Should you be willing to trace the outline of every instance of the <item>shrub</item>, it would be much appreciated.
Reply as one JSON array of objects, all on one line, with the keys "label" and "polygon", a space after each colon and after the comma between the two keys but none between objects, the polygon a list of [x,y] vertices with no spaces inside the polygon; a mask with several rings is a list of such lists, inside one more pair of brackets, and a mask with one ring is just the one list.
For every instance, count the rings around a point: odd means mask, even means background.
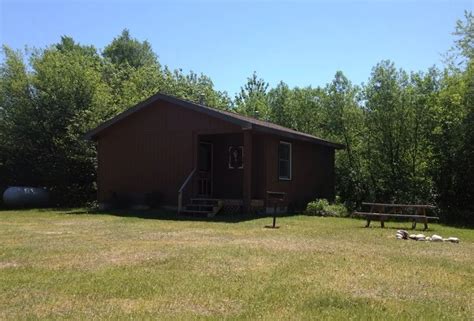
[{"label": "shrub", "polygon": [[327,216],[344,217],[348,215],[348,211],[344,205],[339,203],[330,204],[326,199],[318,199],[309,203],[308,203],[307,207],[304,213],[308,215],[323,216]]},{"label": "shrub", "polygon": [[91,213],[94,212],[99,211],[101,210],[100,203],[96,200],[92,200],[94,201],[87,202],[85,205],[87,212]]},{"label": "shrub", "polygon": [[308,203],[305,213],[309,215],[313,215],[324,216],[326,207],[329,206],[329,202],[325,199],[319,199]]},{"label": "shrub", "polygon": [[345,205],[340,203],[336,203],[334,204],[330,204],[326,209],[328,216],[343,217],[345,217],[349,215],[349,213]]}]

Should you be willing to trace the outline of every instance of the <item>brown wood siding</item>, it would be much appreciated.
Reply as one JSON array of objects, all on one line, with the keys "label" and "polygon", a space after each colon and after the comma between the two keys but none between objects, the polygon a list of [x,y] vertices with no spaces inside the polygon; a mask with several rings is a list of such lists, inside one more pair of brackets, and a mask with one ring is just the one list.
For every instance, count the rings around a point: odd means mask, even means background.
[{"label": "brown wood siding", "polygon": [[[125,194],[142,194],[156,192],[162,194],[162,203],[166,205],[176,205],[178,190],[196,164],[197,148],[199,140],[214,143],[213,173],[214,177],[213,196],[217,198],[243,198],[244,169],[228,169],[228,147],[244,145],[244,135],[241,127],[217,118],[164,101],[158,102],[131,115],[100,133],[98,141],[98,199],[102,202],[110,200],[112,193]],[[251,199],[265,199],[267,191],[286,192],[292,208],[301,209],[308,202],[316,198],[334,199],[334,148],[302,141],[289,140],[270,134],[249,130],[251,142]],[[280,181],[278,177],[278,149],[280,140],[292,143],[292,181]]]},{"label": "brown wood siding", "polygon": [[176,205],[178,189],[195,165],[195,152],[198,134],[231,133],[242,132],[240,127],[216,118],[162,101],[158,101],[153,105],[131,115],[125,120],[117,123],[100,134],[98,141],[98,198],[100,202],[109,200],[113,193],[142,193],[159,192],[162,196],[163,204]]},{"label": "brown wood siding", "polygon": [[[308,202],[317,198],[326,198],[332,200],[334,199],[334,149],[319,145],[298,141],[293,141],[285,139],[281,139],[275,136],[266,135],[264,144],[266,173],[266,190],[270,191],[285,192],[287,193],[290,206],[295,209],[301,209],[305,207]],[[280,141],[290,142],[292,145],[292,178],[290,181],[280,180],[278,173],[278,149]]]}]

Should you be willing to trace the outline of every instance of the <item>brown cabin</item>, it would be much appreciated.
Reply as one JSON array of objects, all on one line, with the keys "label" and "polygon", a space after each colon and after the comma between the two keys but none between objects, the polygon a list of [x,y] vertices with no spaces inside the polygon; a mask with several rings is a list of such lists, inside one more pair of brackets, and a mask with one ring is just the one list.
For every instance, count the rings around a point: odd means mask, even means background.
[{"label": "brown cabin", "polygon": [[162,94],[157,94],[96,127],[86,134],[86,138],[98,142],[98,202],[107,204],[119,195],[159,195],[161,204],[183,211],[194,212],[217,211],[223,206],[229,210],[238,208],[245,211],[264,210],[270,203],[268,199],[269,192],[278,192],[285,196],[285,201],[289,208],[294,210],[304,208],[308,202],[316,198],[334,199],[334,166],[335,150],[344,146],[268,122],[208,107]]}]

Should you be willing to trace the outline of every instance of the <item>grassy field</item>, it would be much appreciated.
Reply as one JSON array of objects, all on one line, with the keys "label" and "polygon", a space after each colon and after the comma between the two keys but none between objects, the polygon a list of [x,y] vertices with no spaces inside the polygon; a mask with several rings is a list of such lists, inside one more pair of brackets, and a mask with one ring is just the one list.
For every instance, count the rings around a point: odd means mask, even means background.
[{"label": "grassy field", "polygon": [[395,239],[396,227],[410,228],[411,223],[387,223],[388,228],[364,228],[361,220],[299,216],[279,218],[277,230],[263,228],[272,221],[268,218],[234,222],[174,220],[169,216],[158,216],[154,219],[108,214],[87,214],[79,210],[67,211],[0,211],[0,319],[204,319],[215,320],[228,319],[299,320],[303,319],[442,320],[474,320],[474,231],[432,224],[427,234],[460,237],[461,244],[403,241]]}]

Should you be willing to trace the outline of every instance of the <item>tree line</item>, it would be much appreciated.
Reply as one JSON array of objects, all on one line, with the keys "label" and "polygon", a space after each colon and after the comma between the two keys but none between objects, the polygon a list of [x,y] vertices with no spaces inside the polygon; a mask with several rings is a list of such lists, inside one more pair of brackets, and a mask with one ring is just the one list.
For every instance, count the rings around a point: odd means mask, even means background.
[{"label": "tree line", "polygon": [[0,66],[0,185],[48,186],[57,205],[80,205],[95,198],[96,146],[81,139],[84,133],[104,121],[158,92],[255,117],[344,144],[346,148],[336,153],[337,196],[350,208],[357,208],[362,201],[375,201],[409,203],[433,203],[439,205],[441,217],[446,221],[473,224],[474,211],[474,26],[472,13],[466,12],[465,17],[457,22],[454,33],[454,45],[446,54],[443,68],[432,67],[425,71],[409,72],[399,68],[392,61],[382,61],[375,65],[367,82],[356,86],[339,70],[325,87],[290,87],[283,81],[272,87],[254,72],[234,97],[215,89],[212,80],[205,75],[171,69],[162,65],[148,42],[134,39],[126,29],[102,50],[75,42],[71,37],[62,37],[60,42],[42,49],[19,51],[3,46],[3,60]]}]

